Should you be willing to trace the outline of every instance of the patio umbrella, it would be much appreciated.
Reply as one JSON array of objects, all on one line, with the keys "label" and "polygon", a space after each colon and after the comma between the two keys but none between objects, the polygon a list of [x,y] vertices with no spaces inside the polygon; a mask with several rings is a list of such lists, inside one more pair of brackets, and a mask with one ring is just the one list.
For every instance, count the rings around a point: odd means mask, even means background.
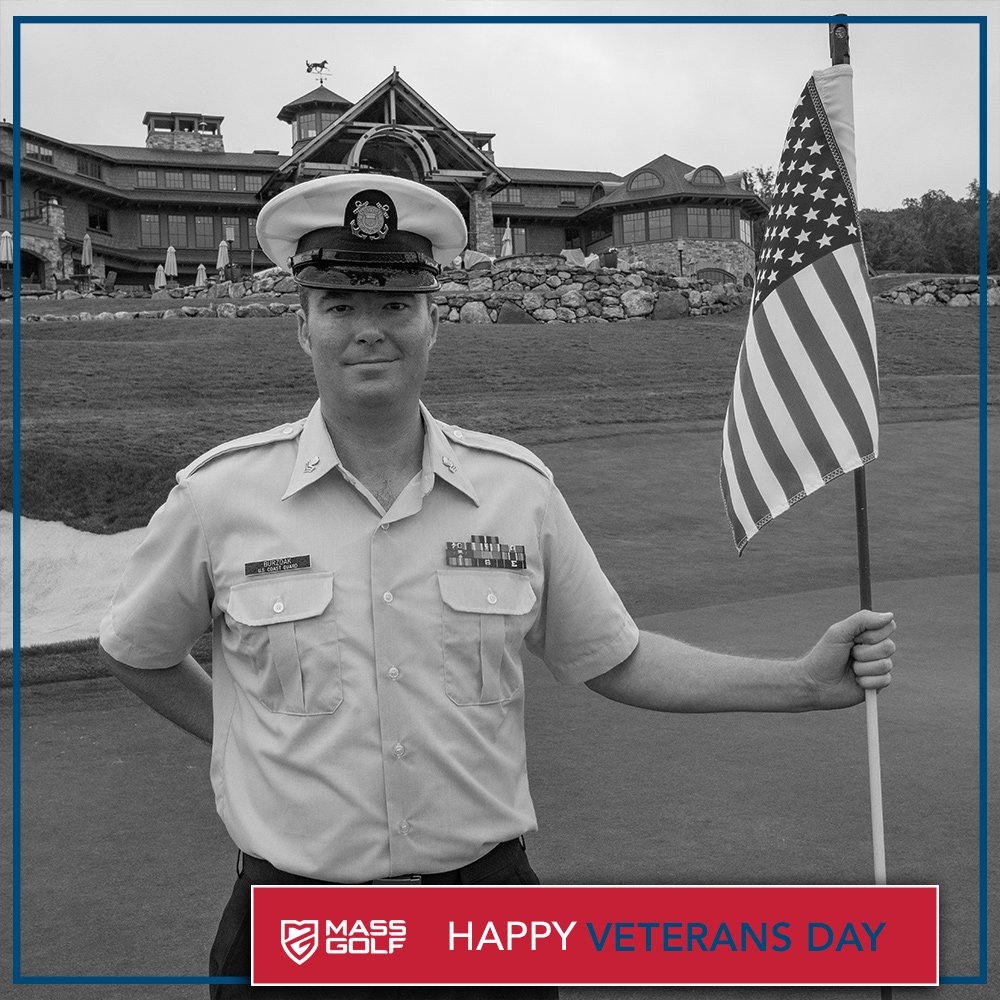
[{"label": "patio umbrella", "polygon": [[506,221],[506,227],[503,234],[500,253],[500,257],[508,257],[513,255],[513,239],[510,224],[509,216]]},{"label": "patio umbrella", "polygon": [[176,252],[174,246],[169,246],[166,253],[165,268],[164,268],[166,276],[172,278],[176,278],[178,273],[177,269]]},{"label": "patio umbrella", "polygon": [[165,288],[167,283],[166,276],[163,265],[157,265],[154,281],[154,289],[160,289]]},{"label": "patio umbrella", "polygon": [[88,232],[83,238],[81,257],[81,266],[89,270],[93,263],[93,252],[91,238]]},{"label": "patio umbrella", "polygon": [[225,240],[222,240],[219,245],[216,267],[217,270],[222,270],[229,265],[229,255],[228,246]]},{"label": "patio umbrella", "polygon": [[8,231],[4,230],[0,235],[0,264],[8,265],[13,262],[13,241],[12,234]]},{"label": "patio umbrella", "polygon": [[204,264],[199,264],[196,273],[195,284],[195,288],[203,288],[207,287],[207,272]]}]

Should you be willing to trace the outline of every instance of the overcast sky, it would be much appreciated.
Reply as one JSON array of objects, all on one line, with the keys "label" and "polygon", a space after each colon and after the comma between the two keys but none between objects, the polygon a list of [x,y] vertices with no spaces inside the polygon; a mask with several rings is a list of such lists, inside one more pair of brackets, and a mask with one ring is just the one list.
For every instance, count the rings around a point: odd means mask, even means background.
[{"label": "overcast sky", "polygon": [[[725,173],[777,162],[791,108],[811,71],[829,64],[826,27],[818,24],[728,24],[718,21],[700,24],[162,24],[41,24],[21,26],[21,118],[23,126],[65,141],[143,146],[145,111],[175,111],[222,116],[227,151],[290,150],[291,128],[274,117],[284,104],[311,90],[318,81],[305,73],[305,61],[329,61],[328,88],[354,102],[398,67],[401,76],[458,129],[493,132],[496,160],[503,166],[609,170],[623,175],[664,152],[692,164],[712,163]],[[979,169],[978,25],[925,23],[852,25],[859,194],[862,207],[892,208],[933,188],[961,198]],[[838,4],[804,0],[616,0],[426,0],[414,2],[302,0],[173,0],[169,3],[126,0],[2,0],[3,61],[13,49],[13,16],[307,16],[353,15],[540,16],[823,16],[839,11],[869,16],[953,17],[998,12],[997,0],[878,0]],[[986,187],[1000,189],[1000,156],[992,134]],[[0,115],[13,120],[13,96],[9,71],[3,72]],[[992,37],[989,75],[994,94],[1000,38]]]}]

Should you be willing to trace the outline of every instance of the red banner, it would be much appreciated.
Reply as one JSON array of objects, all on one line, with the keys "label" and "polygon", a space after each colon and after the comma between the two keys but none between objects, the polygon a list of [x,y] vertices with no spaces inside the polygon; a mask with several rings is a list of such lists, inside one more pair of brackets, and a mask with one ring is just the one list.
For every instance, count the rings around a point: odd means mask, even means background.
[{"label": "red banner", "polygon": [[934,886],[819,886],[255,886],[252,890],[252,984],[257,985],[443,985],[466,984],[501,985],[938,985],[938,888]]}]

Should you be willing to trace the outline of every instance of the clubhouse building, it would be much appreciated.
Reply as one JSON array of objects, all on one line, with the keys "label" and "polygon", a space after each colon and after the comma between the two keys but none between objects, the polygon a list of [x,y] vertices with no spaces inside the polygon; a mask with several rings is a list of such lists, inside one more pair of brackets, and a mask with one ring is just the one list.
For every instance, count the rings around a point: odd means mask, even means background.
[{"label": "clubhouse building", "polygon": [[[752,221],[767,212],[763,202],[743,186],[741,174],[725,175],[712,164],[689,164],[664,153],[623,176],[604,171],[499,166],[494,158],[494,133],[458,130],[394,71],[365,96],[352,102],[321,84],[276,113],[291,128],[291,150],[225,151],[221,117],[199,113],[149,111],[144,115],[145,144],[137,147],[72,143],[20,128],[20,257],[23,284],[63,288],[83,272],[84,236],[89,234],[93,255],[92,276],[103,280],[113,272],[117,286],[149,287],[170,246],[175,249],[180,284],[192,282],[199,263],[213,273],[220,241],[229,243],[232,262],[245,271],[285,262],[269,262],[255,240],[254,223],[261,204],[289,186],[317,177],[347,172],[386,172],[430,185],[455,202],[468,222],[470,249],[496,256],[509,223],[515,254],[555,254],[570,248],[589,254],[617,250],[618,256],[680,274],[749,284],[753,274]],[[13,231],[14,128],[0,122],[0,229]]]}]

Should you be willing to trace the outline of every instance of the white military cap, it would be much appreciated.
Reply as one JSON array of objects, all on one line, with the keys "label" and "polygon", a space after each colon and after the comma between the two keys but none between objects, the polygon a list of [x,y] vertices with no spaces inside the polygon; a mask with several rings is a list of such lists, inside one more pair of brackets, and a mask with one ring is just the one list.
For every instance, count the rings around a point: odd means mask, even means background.
[{"label": "white military cap", "polygon": [[306,181],[282,192],[262,207],[255,232],[262,249],[275,264],[290,268],[299,284],[311,287],[359,290],[433,291],[439,287],[439,268],[465,250],[468,231],[460,211],[450,200],[428,186],[394,176],[365,173],[354,173]]}]

